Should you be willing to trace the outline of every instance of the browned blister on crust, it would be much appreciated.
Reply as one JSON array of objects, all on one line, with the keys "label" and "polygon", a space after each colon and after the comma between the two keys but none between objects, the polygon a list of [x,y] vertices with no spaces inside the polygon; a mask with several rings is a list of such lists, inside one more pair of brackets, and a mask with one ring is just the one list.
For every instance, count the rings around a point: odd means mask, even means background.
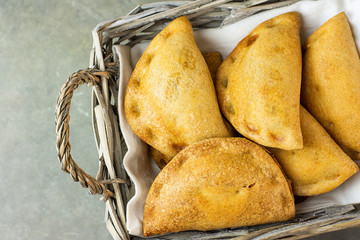
[{"label": "browned blister on crust", "polygon": [[273,18],[259,25],[246,37],[241,41],[223,62],[217,72],[216,87],[219,104],[222,112],[235,128],[239,132],[244,136],[262,145],[284,149],[299,149],[303,147],[299,114],[300,102],[301,70],[301,48],[299,35],[301,19],[299,13],[291,12]]},{"label": "browned blister on crust", "polygon": [[132,74],[126,91],[124,104],[126,117],[134,133],[147,143],[165,155],[171,158],[190,144],[197,141],[213,137],[225,137],[231,135],[225,126],[220,112],[212,79],[205,61],[195,42],[191,25],[186,16],[174,20],[154,38],[138,62]]},{"label": "browned blister on crust", "polygon": [[186,230],[206,230],[253,225],[289,220],[293,218],[295,214],[294,199],[286,178],[276,161],[260,146],[244,138],[212,138],[195,143],[186,148],[173,158],[170,162],[159,174],[152,185],[145,204],[143,227],[145,236],[155,235]]},{"label": "browned blister on crust", "polygon": [[360,123],[360,61],[359,56],[349,23],[346,17],[345,13],[340,13],[329,20],[324,24],[309,37],[303,46],[303,77],[301,97],[301,101],[304,106],[321,124],[346,153],[355,159],[359,159],[360,145],[360,133],[359,129]]},{"label": "browned blister on crust", "polygon": [[316,195],[328,192],[336,188],[359,170],[354,161],[351,160],[334,141],[325,130],[305,108],[301,107],[300,111],[301,123],[304,145],[302,149],[296,150],[269,149],[281,165],[289,179],[291,180],[294,194],[300,196],[309,196]]}]

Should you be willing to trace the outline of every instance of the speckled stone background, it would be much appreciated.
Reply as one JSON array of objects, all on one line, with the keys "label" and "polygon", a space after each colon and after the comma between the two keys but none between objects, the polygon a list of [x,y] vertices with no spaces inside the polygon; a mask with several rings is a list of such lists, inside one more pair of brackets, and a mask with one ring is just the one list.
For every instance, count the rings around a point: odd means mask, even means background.
[{"label": "speckled stone background", "polygon": [[[78,70],[88,67],[89,54],[92,44],[91,31],[98,23],[127,13],[138,4],[152,2],[152,0],[143,1],[109,0],[66,0],[62,1],[48,0],[0,0],[0,163],[0,239],[53,239],[85,239],[89,240],[112,239],[104,224],[104,203],[96,196],[89,195],[78,183],[74,183],[69,175],[62,172],[56,157],[55,142],[54,110],[59,90],[69,75]],[[98,167],[97,154],[92,132],[90,113],[90,88],[82,86],[74,94],[70,115],[71,119],[70,126],[72,150],[72,156],[85,171],[95,175]],[[360,228],[320,235],[309,239],[360,239]]]}]

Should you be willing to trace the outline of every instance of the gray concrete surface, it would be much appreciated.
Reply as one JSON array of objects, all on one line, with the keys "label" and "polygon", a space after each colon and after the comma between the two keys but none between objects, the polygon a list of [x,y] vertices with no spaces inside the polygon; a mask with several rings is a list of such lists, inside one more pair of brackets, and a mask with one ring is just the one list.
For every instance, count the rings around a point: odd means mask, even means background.
[{"label": "gray concrete surface", "polygon": [[[56,157],[54,125],[54,109],[60,87],[71,73],[87,67],[89,54],[92,43],[90,31],[99,22],[123,15],[138,4],[153,1],[99,0],[73,0],[57,1],[35,0],[31,1],[19,0],[0,0],[0,154],[0,239],[85,239],[89,240],[102,239],[111,239],[103,221],[104,215],[104,204],[98,197],[90,195],[67,175],[61,171]],[[90,89],[83,85],[74,95],[71,113],[71,132],[72,154],[77,163],[88,172],[95,175],[97,168],[97,155],[93,138],[90,115]],[[317,236],[310,239],[359,239],[360,228]]]}]

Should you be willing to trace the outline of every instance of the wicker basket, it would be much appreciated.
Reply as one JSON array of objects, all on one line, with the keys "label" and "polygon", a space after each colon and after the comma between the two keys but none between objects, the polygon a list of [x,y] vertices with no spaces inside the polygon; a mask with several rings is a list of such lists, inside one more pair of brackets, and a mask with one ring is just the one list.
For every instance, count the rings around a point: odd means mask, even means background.
[{"label": "wicker basket", "polygon": [[[118,87],[117,76],[119,72],[112,51],[113,45],[117,44],[133,46],[137,43],[152,39],[163,27],[168,22],[182,15],[187,15],[191,21],[194,29],[216,27],[234,22],[258,12],[292,4],[297,0],[285,1],[253,0],[244,1],[216,0],[199,0],[197,1],[179,1],[148,4],[138,6],[127,15],[116,19],[99,24],[93,31],[93,48],[91,52],[90,68],[74,73],[62,87],[57,103],[56,112],[57,156],[60,162],[62,170],[70,174],[74,181],[80,182],[81,186],[88,188],[91,194],[100,194],[105,201],[107,217],[106,226],[114,239],[143,239],[139,237],[130,236],[126,228],[126,205],[131,197],[131,187],[132,183],[122,165],[122,160],[127,149],[118,125],[117,104]],[[360,225],[360,205],[347,205],[328,208],[299,215],[292,221],[258,226],[235,228],[205,232],[195,231],[176,233],[155,237],[157,239],[232,239],[298,239],[315,235],[326,232],[348,228]],[[70,105],[74,90],[83,83],[89,84],[92,88],[92,111],[93,127],[97,146],[100,158],[97,176],[93,177],[84,172],[73,160],[71,154],[71,146],[69,142],[69,118]]]}]

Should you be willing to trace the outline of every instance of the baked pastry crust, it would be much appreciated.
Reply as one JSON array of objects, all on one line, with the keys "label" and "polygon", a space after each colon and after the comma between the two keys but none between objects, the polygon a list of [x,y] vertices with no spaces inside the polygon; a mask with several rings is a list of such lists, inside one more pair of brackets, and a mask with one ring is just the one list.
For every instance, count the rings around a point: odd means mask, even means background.
[{"label": "baked pastry crust", "polygon": [[231,136],[223,121],[217,101],[214,85],[209,71],[205,61],[195,42],[192,27],[187,17],[183,16],[174,20],[155,37],[139,60],[132,74],[126,91],[124,104],[126,117],[134,133],[144,141],[165,155],[171,158],[190,144],[197,141],[213,137],[226,137]]},{"label": "baked pastry crust", "polygon": [[303,46],[303,76],[301,97],[301,101],[304,106],[321,124],[346,153],[355,159],[359,159],[360,145],[360,131],[358,130],[360,125],[360,61],[359,56],[351,30],[350,26],[345,14],[342,12],[329,20],[313,33],[307,40]]},{"label": "baked pastry crust", "polygon": [[283,14],[264,22],[256,27],[251,33],[240,42],[224,61],[217,72],[216,87],[219,104],[222,112],[240,134],[264,146],[274,147],[288,150],[302,148],[302,140],[299,111],[300,105],[301,70],[302,63],[301,59],[300,30],[301,18],[299,13],[293,12]]},{"label": "baked pastry crust", "polygon": [[[217,71],[222,62],[222,57],[220,53],[215,51],[213,52],[209,52],[203,53],[203,56],[211,74],[213,81],[215,81]],[[156,149],[150,146],[150,153],[152,157],[160,169],[164,168],[168,162],[169,163],[171,160],[173,158],[162,153]],[[223,118],[224,123],[230,134],[230,136],[236,136],[240,135],[238,133],[227,120]]]},{"label": "baked pastry crust", "polygon": [[336,188],[359,170],[354,161],[351,160],[334,141],[325,130],[305,108],[301,107],[300,112],[304,147],[299,150],[293,150],[269,149],[281,165],[287,176],[291,181],[294,194],[300,196],[309,196],[316,195],[328,192]]},{"label": "baked pastry crust", "polygon": [[244,138],[212,138],[195,143],[186,148],[173,158],[159,174],[155,180],[149,192],[145,205],[143,227],[144,235],[147,236],[187,230],[208,230],[261,224],[292,219],[295,213],[294,199],[289,184],[278,163],[260,146]]}]

